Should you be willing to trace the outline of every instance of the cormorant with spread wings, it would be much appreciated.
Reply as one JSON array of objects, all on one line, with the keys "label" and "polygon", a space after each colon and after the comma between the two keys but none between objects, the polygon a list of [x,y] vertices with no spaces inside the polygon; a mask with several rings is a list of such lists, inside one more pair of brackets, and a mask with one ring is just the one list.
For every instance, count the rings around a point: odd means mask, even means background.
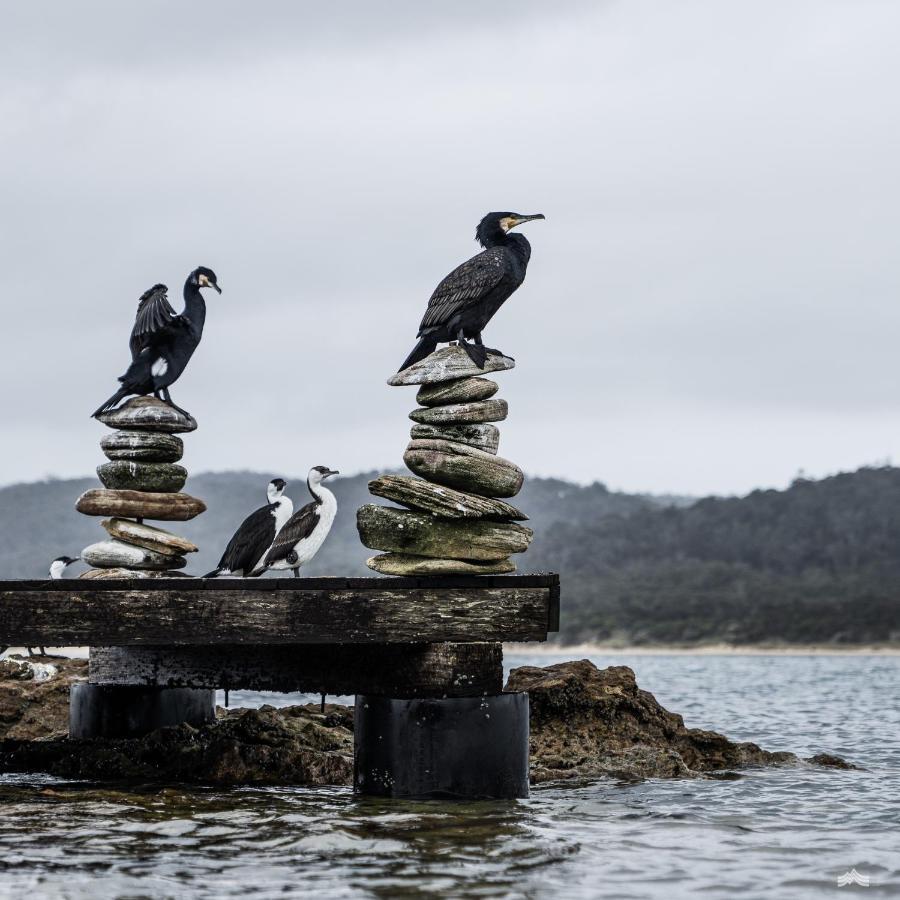
[{"label": "cormorant with spread wings", "polygon": [[169,388],[182,374],[201,339],[206,315],[206,304],[200,292],[202,288],[212,288],[221,294],[215,273],[202,265],[189,274],[184,286],[185,309],[177,315],[168,301],[166,285],[157,284],[141,296],[129,344],[133,360],[127,371],[119,379],[122,387],[93,413],[94,418],[112,408],[126,396],[153,394],[180,412],[188,414],[172,401]]},{"label": "cormorant with spread wings", "polygon": [[[531,253],[529,241],[522,234],[509,234],[510,230],[528,221],[545,218],[543,214],[525,215],[509,212],[491,212],[482,219],[476,230],[476,240],[486,249],[461,265],[443,279],[432,294],[418,332],[419,342],[401,366],[400,371],[427,357],[442,342],[458,341],[478,368],[484,368],[487,354],[500,354],[482,344],[481,333],[498,309],[523,282]],[[470,344],[465,338],[474,338],[474,344]]]}]

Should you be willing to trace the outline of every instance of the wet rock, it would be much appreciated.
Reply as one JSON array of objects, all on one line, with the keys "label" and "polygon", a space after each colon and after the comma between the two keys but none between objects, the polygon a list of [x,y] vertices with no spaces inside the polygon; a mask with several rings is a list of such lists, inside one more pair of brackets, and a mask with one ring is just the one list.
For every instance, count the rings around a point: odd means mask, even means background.
[{"label": "wet rock", "polygon": [[413,440],[443,440],[470,445],[490,454],[496,454],[499,446],[500,433],[498,428],[490,424],[442,425],[416,424],[411,427],[410,436]]},{"label": "wet rock", "polygon": [[828,768],[833,768],[843,770],[861,770],[859,767],[835,755],[826,753],[820,753],[805,760],[811,764]]},{"label": "wet rock", "polygon": [[407,507],[424,510],[445,518],[482,518],[524,520],[529,518],[515,507],[501,500],[463,492],[445,486],[433,484],[422,479],[407,476],[384,475],[368,483],[369,491],[374,495],[386,498]]},{"label": "wet rock", "polygon": [[101,438],[100,447],[109,460],[131,460],[151,462],[177,462],[183,456],[183,441],[173,434],[135,431],[116,431]]},{"label": "wet rock", "polygon": [[317,704],[277,709],[265,706],[257,710],[239,709],[221,712],[218,721],[197,729],[187,725],[161,729],[141,739],[101,740],[0,741],[0,772],[43,771],[58,777],[111,780],[130,779],[193,782],[220,785],[352,785],[353,757],[352,707],[328,705],[323,716]]},{"label": "wet rock", "polygon": [[97,467],[97,473],[100,480],[106,488],[114,490],[130,490],[159,493],[178,493],[187,480],[187,470],[183,467],[173,463],[115,460],[104,463]]},{"label": "wet rock", "polygon": [[680,777],[755,765],[768,765],[800,762],[793,753],[764,751],[754,743],[736,743],[715,732],[685,727],[682,717],[663,708],[649,692],[638,689],[633,671],[623,665],[600,670],[586,659],[544,667],[521,667],[511,671],[505,690],[529,692],[531,715],[531,766],[533,782],[604,776],[621,778]]},{"label": "wet rock", "polygon": [[435,351],[425,359],[401,371],[387,381],[390,386],[418,385],[437,383],[484,375],[493,372],[512,369],[515,365],[514,360],[508,357],[489,355],[483,369],[476,366],[471,360],[465,350],[455,345],[451,345]]},{"label": "wet rock", "polygon": [[438,519],[430,514],[366,504],[359,508],[357,514],[357,527],[362,543],[370,549],[397,552],[440,559],[456,559],[482,561],[506,559],[510,554],[524,552],[532,540],[533,532],[529,528],[513,523],[500,523],[483,520],[456,520]]},{"label": "wet rock", "polygon": [[504,420],[508,413],[507,401],[497,398],[482,401],[421,408],[411,411],[408,416],[414,421],[421,424],[454,425],[489,423]]},{"label": "wet rock", "polygon": [[197,421],[191,416],[184,416],[162,401],[150,396],[132,398],[116,409],[102,414],[97,419],[110,428],[117,429],[162,432],[173,434],[191,432],[197,428]]},{"label": "wet rock", "polygon": [[127,568],[159,570],[183,568],[186,564],[184,557],[159,553],[135,545],[112,539],[91,544],[81,552],[81,559],[89,565],[102,568],[123,567]]},{"label": "wet rock", "polygon": [[382,574],[396,576],[487,575],[508,574],[516,571],[516,563],[509,558],[481,563],[469,561],[432,558],[399,553],[388,553],[368,558],[365,562],[369,568]]},{"label": "wet rock", "polygon": [[14,739],[24,741],[38,741],[48,738],[65,736],[68,731],[69,688],[72,683],[86,680],[88,672],[88,660],[56,657],[24,657],[15,655],[0,661],[0,739]]},{"label": "wet rock", "polygon": [[471,377],[450,381],[424,385],[419,388],[416,397],[416,402],[427,407],[473,402],[487,399],[495,395],[499,389],[499,385],[492,380],[480,377]]},{"label": "wet rock", "polygon": [[107,568],[91,569],[81,574],[78,578],[92,580],[139,579],[162,578],[187,578],[194,577],[181,572],[171,570],[165,571],[161,570],[131,569],[123,567]]},{"label": "wet rock", "polygon": [[101,522],[102,527],[107,531],[109,535],[117,540],[166,555],[179,555],[198,551],[198,547],[189,540],[153,526],[138,523],[127,519],[113,518]]},{"label": "wet rock", "polygon": [[187,521],[207,510],[203,501],[183,493],[152,493],[127,490],[91,489],[80,496],[76,503],[76,509],[86,515],[119,517],[124,518],[144,518],[167,521]]},{"label": "wet rock", "polygon": [[430,481],[470,493],[491,497],[509,498],[515,496],[521,488],[524,480],[524,473],[512,462],[469,445],[440,440],[413,440],[408,445],[403,457],[405,463],[412,472]]}]

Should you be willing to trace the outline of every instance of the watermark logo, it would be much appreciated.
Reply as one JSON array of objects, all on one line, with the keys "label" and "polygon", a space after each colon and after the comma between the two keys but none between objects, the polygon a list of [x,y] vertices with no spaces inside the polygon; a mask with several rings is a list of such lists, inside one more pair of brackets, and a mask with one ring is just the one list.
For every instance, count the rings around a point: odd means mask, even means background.
[{"label": "watermark logo", "polygon": [[854,884],[864,887],[870,886],[870,880],[869,876],[859,873],[854,867],[836,878],[838,887],[843,887]]}]

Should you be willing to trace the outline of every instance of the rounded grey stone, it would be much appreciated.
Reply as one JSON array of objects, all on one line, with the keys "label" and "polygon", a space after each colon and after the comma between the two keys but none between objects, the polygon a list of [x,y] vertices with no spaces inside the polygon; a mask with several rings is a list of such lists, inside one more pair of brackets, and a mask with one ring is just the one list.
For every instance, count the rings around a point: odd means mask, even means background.
[{"label": "rounded grey stone", "polygon": [[97,417],[99,421],[111,428],[118,429],[148,431],[157,431],[169,433],[181,433],[194,431],[197,427],[197,421],[191,416],[186,416],[174,409],[166,403],[154,397],[140,396],[129,400],[119,407]]},{"label": "rounded grey stone", "polygon": [[496,398],[468,403],[461,403],[442,406],[418,408],[409,413],[409,417],[414,421],[423,424],[474,424],[494,422],[504,420],[508,414],[508,406],[505,400]]},{"label": "rounded grey stone", "polygon": [[423,406],[437,406],[458,403],[479,401],[492,397],[499,389],[499,385],[490,379],[479,377],[470,377],[447,382],[442,382],[420,386],[416,396],[416,401]]},{"label": "rounded grey stone", "polygon": [[174,463],[138,462],[119,460],[112,460],[97,467],[98,476],[105,487],[114,490],[129,490],[159,493],[178,493],[187,480],[187,469]]},{"label": "rounded grey stone", "polygon": [[414,440],[433,440],[437,439],[466,444],[491,454],[496,454],[498,450],[500,437],[499,429],[494,425],[486,423],[482,424],[445,425],[418,424],[413,425],[410,431],[410,437]]},{"label": "rounded grey stone", "polygon": [[100,446],[109,460],[128,460],[152,462],[177,462],[183,455],[183,441],[174,434],[158,432],[119,430],[106,435],[101,439]]}]

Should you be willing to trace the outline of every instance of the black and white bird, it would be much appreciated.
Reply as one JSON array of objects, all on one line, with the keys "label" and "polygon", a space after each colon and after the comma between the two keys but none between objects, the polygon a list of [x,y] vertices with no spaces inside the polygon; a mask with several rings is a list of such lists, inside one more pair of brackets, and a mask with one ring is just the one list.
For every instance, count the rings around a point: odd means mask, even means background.
[{"label": "black and white bird", "polygon": [[315,466],[308,472],[307,485],[313,500],[294,513],[277,535],[271,548],[266,555],[263,564],[265,569],[283,570],[291,569],[295,577],[299,577],[299,569],[313,558],[323,543],[331,529],[337,509],[336,499],[333,493],[322,484],[323,480],[340,473],[325,466]]},{"label": "black and white bird", "polygon": [[144,293],[139,300],[136,316],[129,343],[133,361],[128,369],[119,379],[122,387],[93,413],[94,418],[112,408],[126,396],[153,394],[181,413],[187,414],[171,400],[169,388],[181,375],[201,340],[206,316],[206,305],[201,293],[202,288],[212,288],[221,294],[216,275],[211,269],[201,266],[191,272],[185,283],[183,293],[186,308],[178,315],[167,300],[167,286],[159,283]]},{"label": "black and white bird", "polygon": [[[58,580],[63,578],[66,569],[75,562],[79,561],[80,557],[71,557],[63,555],[51,561],[49,568],[49,577],[53,580]],[[42,656],[46,656],[46,649],[42,645],[37,648]],[[29,655],[33,655],[32,648],[28,646],[26,649]]]},{"label": "black and white bird", "polygon": [[267,489],[267,504],[251,513],[241,524],[230,540],[215,570],[203,577],[210,578],[222,576],[253,577],[260,575],[264,570],[262,563],[264,556],[272,546],[278,534],[293,514],[293,503],[284,493],[287,482],[279,477],[269,482]]},{"label": "black and white bird", "polygon": [[[485,249],[458,267],[441,281],[431,296],[417,336],[419,341],[398,371],[403,370],[427,357],[442,342],[458,341],[476,365],[483,370],[487,354],[503,355],[498,351],[483,346],[481,333],[498,309],[524,281],[531,253],[530,243],[523,235],[508,233],[514,228],[526,222],[545,218],[543,214],[525,215],[509,212],[492,212],[483,217],[476,230],[476,239]],[[474,338],[474,344],[468,343],[467,338]]]}]

